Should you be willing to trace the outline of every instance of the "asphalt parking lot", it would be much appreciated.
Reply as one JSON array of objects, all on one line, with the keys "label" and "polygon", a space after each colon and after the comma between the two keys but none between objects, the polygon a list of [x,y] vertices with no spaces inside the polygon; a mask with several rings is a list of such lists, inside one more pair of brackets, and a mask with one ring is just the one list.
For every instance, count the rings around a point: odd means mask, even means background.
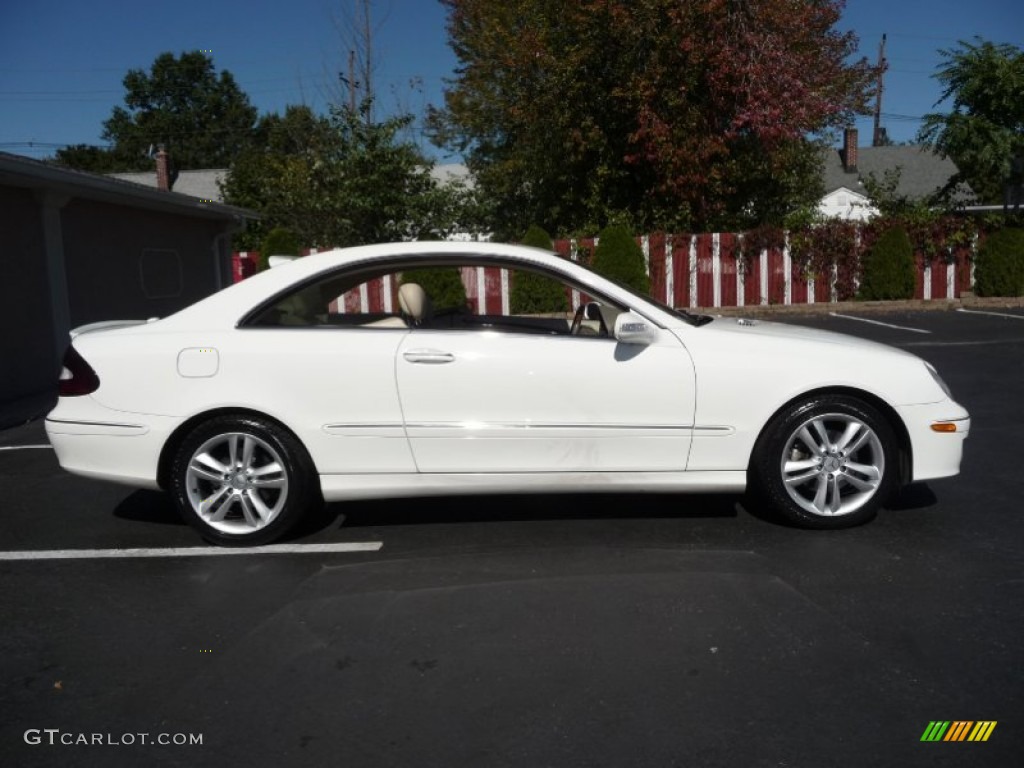
[{"label": "asphalt parking lot", "polygon": [[[0,433],[0,692],[0,765],[236,765],[449,766],[1020,766],[1024,757],[1024,533],[1020,487],[1024,424],[1024,309],[787,317],[790,322],[859,335],[909,349],[935,365],[974,419],[960,477],[909,489],[871,525],[840,532],[800,532],[757,518],[734,497],[645,495],[446,498],[330,505],[278,551],[123,557],[128,549],[201,547],[163,495],[74,478],[60,471],[38,422]],[[931,721],[996,721],[986,743],[920,741]],[[361,551],[328,551],[352,543],[381,548]],[[59,552],[60,559],[27,559],[42,551]]]}]

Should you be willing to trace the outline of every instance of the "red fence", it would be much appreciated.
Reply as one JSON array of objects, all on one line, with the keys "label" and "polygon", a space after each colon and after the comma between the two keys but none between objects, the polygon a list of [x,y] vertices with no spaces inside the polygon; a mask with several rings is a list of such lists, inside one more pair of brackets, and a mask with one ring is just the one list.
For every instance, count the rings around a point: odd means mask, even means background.
[{"label": "red fence", "polygon": [[[671,235],[659,233],[638,237],[651,281],[651,293],[654,298],[679,308],[722,307],[781,304],[808,304],[828,302],[835,299],[830,275],[819,275],[812,279],[795,263],[787,247],[766,249],[745,260],[734,255],[737,235],[729,233]],[[919,254],[915,299],[957,299],[973,286],[973,265],[970,246],[954,251],[951,259],[927,259]],[[501,268],[462,268],[463,281],[472,311],[481,314],[508,313],[510,283],[508,273]],[[372,281],[345,295],[337,308],[343,312],[391,312],[397,305],[396,286],[386,277]],[[596,237],[577,240],[557,240],[554,244],[555,251],[567,258],[583,258],[597,246]],[[239,252],[234,258],[236,282],[253,273],[258,253]],[[578,306],[581,296],[573,292],[573,307]]]},{"label": "red fence", "polygon": [[[792,259],[788,247],[766,249],[745,259],[735,255],[738,236],[730,233],[707,233],[688,235],[651,234],[636,238],[643,252],[651,282],[651,296],[675,307],[722,307],[779,304],[813,304],[835,300],[831,274],[820,275],[810,278],[802,267]],[[944,299],[959,298],[962,292],[971,290],[973,275],[970,246],[955,250],[951,260],[926,258],[917,254],[918,271],[915,292],[916,299]],[[565,256],[582,251],[592,253],[596,243],[593,238],[576,241],[562,240],[555,242],[556,251]]]}]

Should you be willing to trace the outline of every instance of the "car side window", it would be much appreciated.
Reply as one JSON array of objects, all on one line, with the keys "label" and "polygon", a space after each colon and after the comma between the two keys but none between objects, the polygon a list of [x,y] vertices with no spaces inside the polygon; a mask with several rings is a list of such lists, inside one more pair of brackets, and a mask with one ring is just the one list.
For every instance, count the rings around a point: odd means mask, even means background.
[{"label": "car side window", "polygon": [[385,297],[391,275],[382,274],[369,277],[364,275],[356,276],[333,275],[301,287],[275,300],[248,321],[247,325],[254,327],[301,328],[325,327],[409,328],[396,306]]},{"label": "car side window", "polygon": [[328,327],[419,330],[485,330],[508,333],[573,336],[584,338],[611,338],[616,317],[624,308],[585,294],[553,276],[512,265],[463,263],[411,267],[403,263],[371,274],[343,276],[333,275],[299,288],[279,298],[258,313],[246,324],[256,327],[297,328]]}]

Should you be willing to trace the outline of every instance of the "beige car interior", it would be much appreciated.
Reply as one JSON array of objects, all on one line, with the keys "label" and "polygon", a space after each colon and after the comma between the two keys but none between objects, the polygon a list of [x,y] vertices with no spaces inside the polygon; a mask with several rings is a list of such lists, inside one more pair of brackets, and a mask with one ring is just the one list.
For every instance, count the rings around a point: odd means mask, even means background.
[{"label": "beige car interior", "polygon": [[365,324],[365,327],[396,328],[417,327],[430,320],[432,316],[432,303],[430,298],[422,287],[415,283],[403,283],[398,289],[398,300],[402,317],[390,317]]}]

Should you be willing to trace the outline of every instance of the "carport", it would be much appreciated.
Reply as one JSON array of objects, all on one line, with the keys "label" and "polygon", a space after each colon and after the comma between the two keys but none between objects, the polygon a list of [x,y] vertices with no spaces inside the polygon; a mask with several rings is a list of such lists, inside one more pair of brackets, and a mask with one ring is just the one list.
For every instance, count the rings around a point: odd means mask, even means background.
[{"label": "carport", "polygon": [[231,236],[257,215],[246,210],[99,175],[71,170],[15,155],[0,152],[0,249],[3,273],[0,296],[0,428],[26,420],[45,411],[53,401],[59,364],[71,328],[96,321],[167,315],[231,283]]}]

